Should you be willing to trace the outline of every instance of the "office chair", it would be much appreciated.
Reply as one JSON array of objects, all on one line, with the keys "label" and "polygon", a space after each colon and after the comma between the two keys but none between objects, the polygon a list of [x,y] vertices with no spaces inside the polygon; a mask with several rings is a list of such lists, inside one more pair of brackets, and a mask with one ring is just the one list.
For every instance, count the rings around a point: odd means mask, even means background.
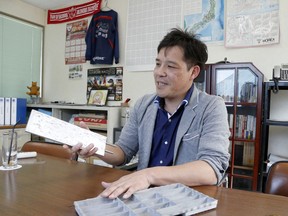
[{"label": "office chair", "polygon": [[266,183],[265,188],[265,193],[269,193],[270,194],[286,196],[288,197],[288,161],[278,161],[271,165],[270,169],[269,169]]},{"label": "office chair", "polygon": [[31,151],[35,151],[38,153],[42,154],[49,155],[66,159],[77,160],[77,158],[72,158],[72,153],[68,150],[70,149],[65,149],[62,147],[63,146],[58,144],[47,142],[40,142],[28,141],[22,146],[21,151],[26,152]]}]

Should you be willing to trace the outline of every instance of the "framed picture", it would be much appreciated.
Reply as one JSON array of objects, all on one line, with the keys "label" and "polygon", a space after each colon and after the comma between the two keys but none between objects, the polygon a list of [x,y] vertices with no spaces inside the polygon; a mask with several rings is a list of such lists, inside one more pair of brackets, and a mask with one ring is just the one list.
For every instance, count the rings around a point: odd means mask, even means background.
[{"label": "framed picture", "polygon": [[87,70],[87,92],[86,90],[87,101],[89,100],[90,92],[91,90],[98,89],[108,89],[108,93],[107,98],[108,103],[111,101],[116,101],[120,102],[122,101],[122,97],[123,81],[122,83],[123,75],[123,67],[108,67],[106,68],[92,68]]},{"label": "framed picture", "polygon": [[89,101],[88,99],[88,104],[93,105],[99,105],[104,106],[106,103],[107,96],[108,92],[107,88],[106,90],[91,90],[90,92]]}]

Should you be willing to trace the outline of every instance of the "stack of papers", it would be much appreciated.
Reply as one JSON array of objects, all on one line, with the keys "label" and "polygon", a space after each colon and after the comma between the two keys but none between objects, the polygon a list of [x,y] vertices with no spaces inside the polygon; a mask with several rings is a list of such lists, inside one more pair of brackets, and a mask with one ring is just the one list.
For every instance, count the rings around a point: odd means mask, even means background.
[{"label": "stack of papers", "polygon": [[90,144],[93,143],[98,149],[96,153],[100,155],[104,155],[105,153],[106,143],[107,137],[91,131],[69,123],[59,119],[37,111],[32,109],[26,128],[26,132],[27,132],[59,142],[63,144],[67,144],[68,145],[73,146],[79,143],[82,143],[84,148]]}]

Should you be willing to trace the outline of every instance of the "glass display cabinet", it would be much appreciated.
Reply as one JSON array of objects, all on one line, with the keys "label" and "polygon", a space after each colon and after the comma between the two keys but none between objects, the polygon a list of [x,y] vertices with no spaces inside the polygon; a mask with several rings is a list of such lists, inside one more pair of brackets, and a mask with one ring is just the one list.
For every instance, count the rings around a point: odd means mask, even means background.
[{"label": "glass display cabinet", "polygon": [[257,190],[257,185],[260,154],[262,111],[262,91],[264,75],[251,63],[223,63],[219,64],[211,64],[206,66],[206,74],[205,91],[210,94],[217,95],[223,98],[227,107],[229,128],[231,132],[229,149],[231,154],[229,170],[228,169],[229,181],[229,187],[234,188],[248,190]]},{"label": "glass display cabinet", "polygon": [[210,85],[211,69],[212,65],[210,64],[206,64],[204,70],[200,72],[198,76],[194,81],[194,82],[198,89],[205,92],[210,93]]}]

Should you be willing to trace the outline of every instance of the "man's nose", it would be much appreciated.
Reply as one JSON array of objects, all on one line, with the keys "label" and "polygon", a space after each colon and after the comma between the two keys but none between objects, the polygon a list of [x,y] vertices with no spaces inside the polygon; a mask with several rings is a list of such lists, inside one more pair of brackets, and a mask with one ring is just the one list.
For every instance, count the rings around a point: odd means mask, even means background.
[{"label": "man's nose", "polygon": [[155,73],[159,76],[166,76],[166,67],[162,65],[163,66],[158,67],[155,71]]}]

